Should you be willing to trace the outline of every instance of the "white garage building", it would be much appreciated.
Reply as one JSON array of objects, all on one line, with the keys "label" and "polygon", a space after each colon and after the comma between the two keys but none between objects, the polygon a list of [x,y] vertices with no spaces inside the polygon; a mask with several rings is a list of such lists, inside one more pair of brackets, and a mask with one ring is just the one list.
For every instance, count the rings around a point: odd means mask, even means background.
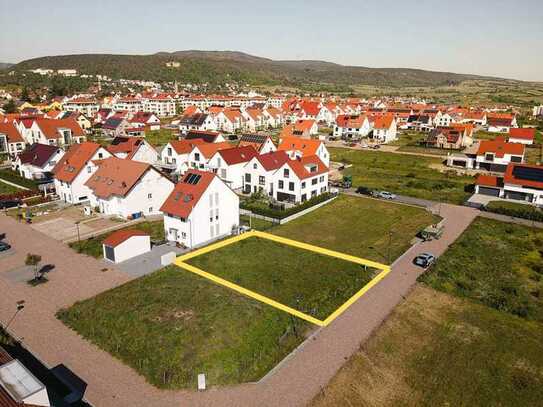
[{"label": "white garage building", "polygon": [[105,259],[114,263],[119,263],[142,254],[149,252],[151,249],[151,243],[149,234],[139,230],[120,230],[113,233],[104,240],[103,245],[103,255]]}]

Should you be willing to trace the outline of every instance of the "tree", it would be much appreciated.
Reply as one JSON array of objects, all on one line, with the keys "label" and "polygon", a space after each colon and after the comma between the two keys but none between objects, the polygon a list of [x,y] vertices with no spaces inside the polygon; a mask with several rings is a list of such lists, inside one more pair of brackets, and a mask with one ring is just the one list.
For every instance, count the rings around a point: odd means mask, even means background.
[{"label": "tree", "polygon": [[17,111],[17,107],[13,99],[11,99],[6,103],[2,106],[2,107],[6,114],[7,113],[16,113]]},{"label": "tree", "polygon": [[25,260],[25,265],[34,267],[34,278],[35,280],[39,280],[43,277],[43,273],[39,270],[39,263],[40,263],[42,259],[40,255],[28,253]]},{"label": "tree", "polygon": [[25,102],[30,102],[31,100],[30,96],[29,95],[28,88],[26,87],[24,87],[22,91],[20,99]]}]

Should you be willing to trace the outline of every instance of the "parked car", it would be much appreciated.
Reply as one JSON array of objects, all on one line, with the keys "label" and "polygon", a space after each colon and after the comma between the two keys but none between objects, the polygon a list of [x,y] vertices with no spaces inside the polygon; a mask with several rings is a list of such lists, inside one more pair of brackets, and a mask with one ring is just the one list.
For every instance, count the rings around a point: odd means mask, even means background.
[{"label": "parked car", "polygon": [[377,197],[381,198],[382,199],[393,200],[397,198],[398,197],[394,194],[387,191],[380,191],[379,193],[378,191]]},{"label": "parked car", "polygon": [[2,242],[0,240],[0,252],[3,252],[9,250],[11,247],[8,243]]},{"label": "parked car", "polygon": [[7,209],[11,208],[16,207],[22,204],[23,203],[19,200],[3,200],[5,201],[0,201],[0,209]]},{"label": "parked car", "polygon": [[434,264],[436,260],[435,256],[429,253],[422,253],[417,256],[413,261],[414,264],[425,269]]},{"label": "parked car", "polygon": [[355,192],[359,194],[366,195],[372,195],[372,190],[368,188],[363,186],[358,186]]}]

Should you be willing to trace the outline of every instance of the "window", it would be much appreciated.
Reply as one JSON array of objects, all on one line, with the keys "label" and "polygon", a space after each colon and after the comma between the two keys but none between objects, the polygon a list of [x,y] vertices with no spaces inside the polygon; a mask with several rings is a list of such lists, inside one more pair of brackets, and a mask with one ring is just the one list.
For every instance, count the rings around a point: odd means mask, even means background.
[{"label": "window", "polygon": [[279,180],[278,183],[278,189],[283,189],[284,187],[284,182],[281,180]]},{"label": "window", "polygon": [[209,215],[210,222],[213,222],[213,210],[210,210]]},{"label": "window", "polygon": [[251,174],[247,173],[245,175],[245,182],[249,182],[250,184],[251,180]]},{"label": "window", "polygon": [[91,168],[89,165],[87,168],[87,173],[91,173]]},{"label": "window", "polygon": [[253,165],[253,169],[257,169],[257,165],[255,162]]},{"label": "window", "polygon": [[263,176],[259,176],[259,185],[265,185],[265,177]]},{"label": "window", "polygon": [[200,161],[200,155],[199,153],[195,153],[194,158],[195,161]]},{"label": "window", "polygon": [[98,158],[101,159],[103,158],[103,153],[101,152],[98,153]]},{"label": "window", "polygon": [[320,176],[319,181],[320,182],[324,182],[325,177],[324,176]]},{"label": "window", "polygon": [[289,177],[289,169],[285,168],[284,171],[284,177],[287,178]]},{"label": "window", "polygon": [[227,169],[221,169],[221,178],[225,179],[227,177],[226,170]]},{"label": "window", "polygon": [[153,207],[149,207],[148,212],[148,213],[152,213],[153,211]]},{"label": "window", "polygon": [[289,182],[289,191],[294,191],[294,182]]},{"label": "window", "polygon": [[485,154],[485,160],[488,161],[493,161],[494,159],[494,155],[492,154]]},{"label": "window", "polygon": [[152,199],[152,193],[148,193],[148,199]]},{"label": "window", "polygon": [[215,210],[215,220],[218,220],[219,218],[219,210],[217,207]]},{"label": "window", "polygon": [[318,181],[318,178],[314,178],[311,180],[311,184],[313,185],[316,185]]},{"label": "window", "polygon": [[303,190],[306,186],[306,183],[304,182],[301,183],[301,187]]},{"label": "window", "polygon": [[215,192],[215,205],[218,206],[219,204],[219,193],[217,192]]},{"label": "window", "polygon": [[169,146],[167,152],[168,156],[172,156],[172,148],[170,147]]},{"label": "window", "polygon": [[213,196],[211,193],[209,196],[209,203],[211,209],[213,206]]},{"label": "window", "polygon": [[515,162],[519,163],[522,162],[522,157],[516,156],[511,156],[511,162]]}]

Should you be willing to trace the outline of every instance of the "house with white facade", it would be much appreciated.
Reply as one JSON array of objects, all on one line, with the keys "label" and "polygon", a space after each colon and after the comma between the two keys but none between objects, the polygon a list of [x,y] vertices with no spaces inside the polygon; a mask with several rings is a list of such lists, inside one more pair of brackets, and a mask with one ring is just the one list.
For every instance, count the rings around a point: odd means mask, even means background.
[{"label": "house with white facade", "polygon": [[217,130],[217,126],[212,116],[208,114],[204,113],[196,113],[190,116],[186,115],[182,116],[179,122],[179,129],[182,133],[186,133],[192,130],[207,131],[213,131]]},{"label": "house with white facade", "polygon": [[259,154],[264,154],[278,150],[270,136],[259,134],[244,134],[239,137],[238,147],[248,146],[252,146]]},{"label": "house with white facade", "polygon": [[63,150],[56,146],[35,143],[29,146],[22,152],[17,157],[12,163],[12,168],[25,178],[35,180],[46,180],[51,178],[53,169],[63,156],[65,154]]},{"label": "house with white facade", "polygon": [[259,154],[252,146],[245,146],[243,147],[236,147],[218,150],[211,158],[208,164],[212,171],[216,173],[231,189],[236,190],[243,188],[244,176],[244,168],[247,162]]},{"label": "house with white facade", "polygon": [[108,150],[118,158],[125,159],[129,159],[135,161],[144,162],[150,164],[155,164],[160,158],[155,148],[143,138],[139,137],[116,137],[108,147]]},{"label": "house with white facade", "polygon": [[111,157],[102,160],[94,161],[97,168],[84,184],[92,191],[89,197],[91,206],[98,209],[100,213],[107,215],[114,215],[124,218],[137,218],[141,216],[155,215],[160,213],[160,208],[174,187],[173,182],[149,164],[115,157]]},{"label": "house with white facade", "polygon": [[160,209],[164,216],[164,227],[167,240],[178,243],[189,248],[193,248],[230,235],[239,228],[239,198],[217,175],[211,172],[205,172],[192,169],[185,173],[183,178],[175,187]]},{"label": "house with white facade", "polygon": [[395,117],[392,115],[383,115],[375,117],[375,118],[372,124],[373,129],[370,137],[375,141],[385,144],[393,141],[397,139],[397,125]]},{"label": "house with white facade", "polygon": [[216,152],[223,149],[227,149],[232,147],[230,143],[226,142],[220,143],[204,143],[195,145],[189,154],[188,159],[188,167],[193,169],[197,169],[205,171],[210,171],[212,170],[209,164],[210,160]]},{"label": "house with white facade", "polygon": [[535,128],[510,128],[508,136],[508,142],[515,143],[519,143],[527,145],[531,145],[534,144],[535,136],[536,132]]},{"label": "house with white facade", "polygon": [[320,140],[308,139],[301,139],[297,137],[282,137],[277,149],[280,150],[285,151],[290,158],[293,159],[316,155],[327,167],[330,165],[330,154],[324,143]]},{"label": "house with white facade", "polygon": [[525,145],[518,143],[507,143],[503,137],[498,137],[493,140],[482,140],[479,145],[475,162],[475,169],[479,169],[496,172],[504,172],[510,163],[524,163]]},{"label": "house with white facade", "polygon": [[315,155],[287,160],[272,176],[273,184],[273,188],[272,195],[275,200],[295,204],[300,203],[317,196],[328,191],[328,167]]},{"label": "house with white facade", "polygon": [[97,168],[94,161],[112,157],[112,154],[98,143],[90,142],[84,142],[84,143],[72,145],[69,149],[53,169],[54,184],[57,195],[65,202],[74,204],[90,200],[92,193],[91,189],[85,185],[87,181],[92,175]]},{"label": "house with white facade", "polygon": [[26,141],[24,140],[17,127],[13,123],[7,122],[0,122],[0,153],[8,153],[13,160],[19,153],[23,151],[26,145]]},{"label": "house with white facade", "polygon": [[143,111],[156,114],[159,117],[171,117],[175,116],[176,112],[176,100],[169,95],[165,94],[158,94],[149,96],[143,99]]},{"label": "house with white facade", "polygon": [[495,133],[508,133],[512,127],[513,128],[518,127],[516,117],[515,115],[507,113],[488,113],[487,116],[487,121],[488,131]]},{"label": "house with white facade", "polygon": [[115,102],[113,106],[115,111],[124,111],[128,112],[135,113],[139,111],[143,111],[143,100],[138,96],[128,95],[128,96],[120,98]]},{"label": "house with white facade", "polygon": [[269,196],[273,196],[274,186],[273,174],[290,159],[286,152],[281,150],[280,150],[254,156],[250,161],[245,164],[244,169],[244,174],[243,193],[248,194],[256,193],[261,191]]},{"label": "house with white facade", "polygon": [[94,117],[100,108],[100,105],[95,99],[87,97],[74,97],[63,102],[63,109],[70,112],[78,112],[88,117]]},{"label": "house with white facade", "polygon": [[368,135],[371,130],[370,123],[366,115],[339,115],[336,119],[336,123],[333,129],[333,136],[347,140],[358,140]]},{"label": "house with white facade", "polygon": [[189,155],[196,145],[205,143],[204,139],[199,139],[187,140],[184,139],[180,140],[175,140],[171,141],[161,150],[159,167],[160,166],[171,173],[182,174],[189,168]]},{"label": "house with white facade", "polygon": [[31,144],[36,143],[53,145],[58,146],[65,146],[86,141],[86,134],[74,118],[61,119],[36,118],[27,118],[14,122],[27,144]]}]

